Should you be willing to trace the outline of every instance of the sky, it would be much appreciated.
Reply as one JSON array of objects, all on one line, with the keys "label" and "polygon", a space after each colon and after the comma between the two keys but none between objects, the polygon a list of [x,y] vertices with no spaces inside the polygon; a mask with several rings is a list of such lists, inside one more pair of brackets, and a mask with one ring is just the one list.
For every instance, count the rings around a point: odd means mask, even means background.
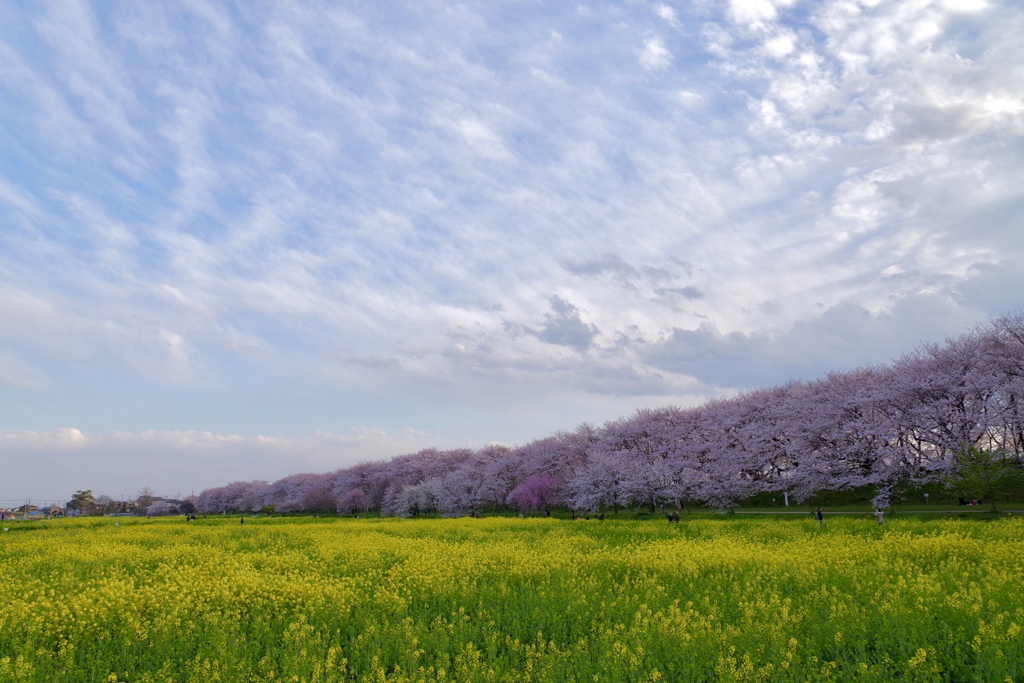
[{"label": "sky", "polygon": [[1014,0],[714,0],[593,2],[219,2],[212,0],[130,3],[0,3],[0,506],[68,498],[77,489],[130,498],[145,486],[170,497],[228,483],[334,469],[420,449],[523,444],[584,422],[599,424],[648,406],[693,405],[748,389],[880,363],[1020,308],[1024,279],[1024,6]]}]

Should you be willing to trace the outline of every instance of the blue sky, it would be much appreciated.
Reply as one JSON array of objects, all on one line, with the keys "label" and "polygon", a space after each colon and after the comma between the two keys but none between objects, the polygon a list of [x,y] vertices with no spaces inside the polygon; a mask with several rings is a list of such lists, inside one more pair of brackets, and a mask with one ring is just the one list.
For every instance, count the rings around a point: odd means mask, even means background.
[{"label": "blue sky", "polygon": [[1024,8],[1010,0],[760,0],[594,3],[374,3],[264,2],[88,3],[70,1],[0,5],[0,501],[67,498],[77,488],[128,496],[147,485],[166,496],[247,479],[334,468],[424,448],[523,443],[584,421],[601,422],[646,406],[696,403],[736,391],[888,360],[926,340],[938,341],[1021,306],[1024,251]]}]

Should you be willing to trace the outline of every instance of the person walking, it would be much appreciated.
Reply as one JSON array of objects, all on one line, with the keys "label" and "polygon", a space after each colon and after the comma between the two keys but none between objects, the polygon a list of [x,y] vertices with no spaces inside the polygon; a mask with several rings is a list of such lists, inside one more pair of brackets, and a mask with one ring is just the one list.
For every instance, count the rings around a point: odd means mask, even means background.
[{"label": "person walking", "polygon": [[883,523],[883,511],[879,508],[875,508],[875,520],[880,527]]},{"label": "person walking", "polygon": [[819,523],[819,528],[823,528],[823,513],[820,505],[815,512],[815,517]]}]

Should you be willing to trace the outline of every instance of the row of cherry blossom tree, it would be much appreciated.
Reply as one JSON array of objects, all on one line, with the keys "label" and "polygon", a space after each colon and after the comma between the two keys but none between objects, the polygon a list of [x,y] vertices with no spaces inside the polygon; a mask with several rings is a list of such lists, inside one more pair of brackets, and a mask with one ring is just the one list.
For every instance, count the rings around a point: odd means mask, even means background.
[{"label": "row of cherry blossom tree", "polygon": [[870,486],[881,503],[900,484],[939,479],[956,466],[957,455],[971,448],[998,450],[1020,462],[1024,439],[1024,312],[998,319],[942,344],[927,344],[887,365],[833,373],[816,381],[800,381],[710,401],[697,407],[645,409],[598,427],[586,424],[513,448],[493,444],[479,449],[428,450],[321,474],[296,474],[271,483],[265,481],[235,482],[200,493],[196,505],[201,512],[274,510],[353,513],[374,510],[384,515],[409,516],[428,512],[457,515],[504,509],[537,510],[560,506],[589,511],[645,506],[653,513],[658,506],[698,503],[725,508],[761,492],[779,492],[803,501],[819,492]]}]

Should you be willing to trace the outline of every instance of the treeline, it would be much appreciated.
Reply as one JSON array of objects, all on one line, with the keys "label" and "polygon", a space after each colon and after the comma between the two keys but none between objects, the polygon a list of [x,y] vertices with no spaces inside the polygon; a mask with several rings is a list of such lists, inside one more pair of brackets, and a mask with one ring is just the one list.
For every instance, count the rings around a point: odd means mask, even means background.
[{"label": "treeline", "polygon": [[1017,312],[941,344],[927,344],[887,365],[832,373],[822,379],[751,391],[691,408],[668,407],[644,410],[598,427],[587,424],[515,448],[493,445],[477,449],[428,450],[321,474],[298,474],[275,481],[236,482],[201,492],[195,504],[200,513],[262,510],[354,513],[374,510],[383,515],[408,516],[430,512],[459,515],[513,508],[534,510],[562,506],[582,511],[615,510],[626,507],[699,504],[725,508],[764,492],[786,493],[800,502],[820,492],[871,487],[879,505],[902,486],[936,481],[985,489],[972,495],[990,495],[993,474],[1019,468],[1024,441],[1024,314]]},{"label": "treeline", "polygon": [[77,490],[70,498],[65,507],[67,513],[77,516],[100,516],[124,514],[154,516],[188,514],[196,513],[195,496],[190,496],[182,500],[155,495],[152,489],[147,486],[138,492],[137,497],[117,500],[106,494],[95,496],[91,490]]}]

